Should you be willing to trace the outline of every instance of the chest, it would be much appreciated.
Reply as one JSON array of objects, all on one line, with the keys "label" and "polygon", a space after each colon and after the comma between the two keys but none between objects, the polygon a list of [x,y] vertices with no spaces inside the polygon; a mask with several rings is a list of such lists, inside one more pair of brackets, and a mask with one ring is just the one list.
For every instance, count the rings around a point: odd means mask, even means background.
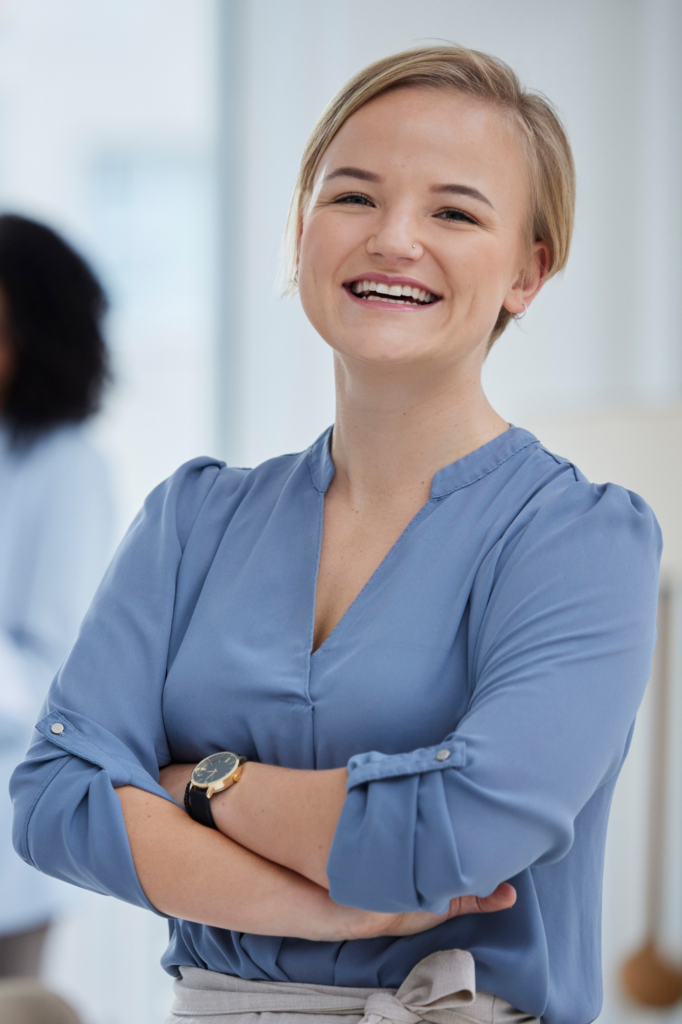
[{"label": "chest", "polygon": [[313,653],[316,585],[322,539],[323,496],[316,493],[297,503],[295,514],[282,504],[263,522],[257,509],[241,508],[223,537],[166,680],[163,712],[173,760],[191,761],[221,749],[232,749],[265,762],[306,769],[343,766],[353,754],[372,749],[395,753],[437,743],[456,727],[471,698],[469,599],[482,548],[470,532],[469,543],[463,542],[468,531],[481,530],[475,516],[447,502],[428,502],[400,536],[325,642]]},{"label": "chest", "polygon": [[428,500],[428,493],[405,496],[402,500],[381,499],[358,506],[334,489],[333,483],[325,498],[322,537],[315,598],[315,619],[313,647],[315,651],[326,641],[415,517]]}]

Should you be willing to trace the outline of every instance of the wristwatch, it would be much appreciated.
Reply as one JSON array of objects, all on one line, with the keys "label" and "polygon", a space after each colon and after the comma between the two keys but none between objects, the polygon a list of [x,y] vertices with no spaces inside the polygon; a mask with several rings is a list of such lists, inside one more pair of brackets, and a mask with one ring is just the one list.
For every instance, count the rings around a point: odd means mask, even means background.
[{"label": "wristwatch", "polygon": [[185,791],[184,803],[187,813],[196,821],[208,827],[217,828],[210,806],[210,798],[216,793],[228,788],[239,780],[243,765],[249,758],[237,755],[231,752],[223,751],[204,758],[193,770]]}]

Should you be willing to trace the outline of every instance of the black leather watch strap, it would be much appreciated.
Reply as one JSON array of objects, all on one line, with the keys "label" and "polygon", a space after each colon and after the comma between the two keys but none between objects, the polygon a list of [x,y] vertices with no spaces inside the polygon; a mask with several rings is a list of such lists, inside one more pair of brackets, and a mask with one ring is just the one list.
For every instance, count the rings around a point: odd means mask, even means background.
[{"label": "black leather watch strap", "polygon": [[217,830],[210,805],[210,801],[205,790],[194,787],[190,781],[186,786],[184,802],[187,813],[196,821],[203,825]]}]

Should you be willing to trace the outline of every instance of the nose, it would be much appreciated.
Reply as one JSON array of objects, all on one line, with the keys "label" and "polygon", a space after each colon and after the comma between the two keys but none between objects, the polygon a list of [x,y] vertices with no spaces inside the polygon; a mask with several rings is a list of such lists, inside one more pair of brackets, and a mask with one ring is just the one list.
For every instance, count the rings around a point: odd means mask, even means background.
[{"label": "nose", "polygon": [[418,225],[414,216],[407,210],[394,209],[393,211],[385,211],[377,231],[367,240],[367,250],[369,254],[381,256],[388,262],[396,262],[402,260],[414,261],[419,259],[423,253],[423,248],[418,238]]}]

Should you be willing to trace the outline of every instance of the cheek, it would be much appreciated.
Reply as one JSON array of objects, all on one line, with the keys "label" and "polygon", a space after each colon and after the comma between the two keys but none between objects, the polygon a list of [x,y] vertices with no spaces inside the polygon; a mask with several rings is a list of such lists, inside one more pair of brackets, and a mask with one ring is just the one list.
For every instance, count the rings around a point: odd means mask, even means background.
[{"label": "cheek", "polygon": [[366,227],[362,222],[362,218],[335,215],[330,211],[325,210],[312,214],[302,233],[299,252],[300,266],[305,266],[306,274],[313,268],[317,279],[325,278],[332,284],[343,278],[344,268],[348,259],[356,252],[363,249],[366,244]]},{"label": "cheek", "polygon": [[342,230],[337,225],[326,223],[314,222],[304,230],[300,241],[298,274],[299,294],[304,310],[313,323],[318,326],[322,320],[333,314],[335,294],[343,279],[343,267],[350,248]]},{"label": "cheek", "polygon": [[300,250],[298,273],[298,287],[300,298],[306,312],[311,305],[318,304],[321,300],[320,292],[322,283],[326,277],[324,262],[325,253],[323,248],[317,253],[314,246],[302,242]]},{"label": "cheek", "polygon": [[510,280],[514,273],[515,255],[508,247],[499,245],[497,241],[492,239],[478,240],[470,245],[463,246],[450,262],[449,273],[456,291],[465,291],[474,298],[479,297],[482,302],[501,301],[508,291]]},{"label": "cheek", "polygon": [[329,246],[325,245],[324,240],[317,232],[311,232],[302,236],[299,254],[298,281],[299,298],[304,311],[309,320],[319,332],[323,332],[331,307],[331,287],[333,280],[333,264]]},{"label": "cheek", "polygon": [[317,284],[320,278],[324,278],[328,274],[329,248],[323,233],[315,227],[303,230],[300,242],[299,251],[299,287],[301,291],[313,284]]}]

